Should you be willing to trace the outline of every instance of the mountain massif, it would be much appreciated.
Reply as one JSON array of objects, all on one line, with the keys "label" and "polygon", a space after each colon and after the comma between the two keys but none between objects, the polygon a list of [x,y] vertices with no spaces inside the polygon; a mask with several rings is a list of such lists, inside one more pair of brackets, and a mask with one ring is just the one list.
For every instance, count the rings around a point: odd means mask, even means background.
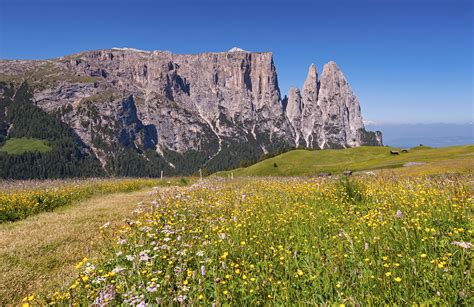
[{"label": "mountain massif", "polygon": [[[316,66],[311,65],[302,89],[291,88],[287,97],[281,98],[276,69],[270,52],[249,52],[236,48],[223,52],[184,55],[163,51],[145,51],[123,48],[115,48],[108,50],[89,51],[50,60],[0,60],[0,143],[15,138],[35,138],[44,140],[53,150],[49,152],[26,152],[20,155],[0,153],[0,176],[12,178],[113,175],[138,176],[158,176],[163,170],[165,175],[190,174],[201,168],[211,171],[233,168],[246,161],[254,161],[263,155],[298,148],[320,149],[353,147],[363,145],[382,145],[381,133],[365,131],[359,103],[343,74],[335,62],[326,63],[319,77]],[[53,173],[39,161],[46,160],[58,160],[57,170]]]}]

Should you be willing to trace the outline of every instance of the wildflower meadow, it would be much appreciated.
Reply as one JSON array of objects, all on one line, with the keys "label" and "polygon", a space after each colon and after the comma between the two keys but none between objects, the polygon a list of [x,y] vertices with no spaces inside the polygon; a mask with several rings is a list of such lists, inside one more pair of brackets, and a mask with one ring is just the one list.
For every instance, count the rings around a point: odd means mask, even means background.
[{"label": "wildflower meadow", "polygon": [[100,232],[108,247],[103,257],[93,260],[85,258],[77,266],[77,277],[62,289],[54,289],[46,296],[32,294],[24,298],[24,304],[123,304],[141,306],[156,304],[210,305],[322,304],[365,305],[398,304],[472,305],[472,203],[469,176],[441,176],[437,177],[363,177],[351,179],[268,179],[205,180],[188,187],[173,187],[158,193],[153,202],[141,205],[136,217],[118,229]]},{"label": "wildflower meadow", "polygon": [[130,179],[98,179],[76,180],[34,181],[5,182],[0,184],[0,223],[5,222],[9,222],[23,219],[31,215],[47,211],[51,211],[58,207],[71,204],[76,201],[84,200],[94,195],[118,192],[131,192],[146,187],[150,187],[156,185],[171,184],[171,182],[154,179],[148,179],[132,178]]}]

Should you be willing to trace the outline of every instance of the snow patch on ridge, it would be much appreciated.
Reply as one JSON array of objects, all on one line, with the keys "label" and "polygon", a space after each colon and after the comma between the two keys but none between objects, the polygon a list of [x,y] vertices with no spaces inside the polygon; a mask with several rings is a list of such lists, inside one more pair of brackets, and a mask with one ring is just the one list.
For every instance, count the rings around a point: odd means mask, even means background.
[{"label": "snow patch on ridge", "polygon": [[245,50],[237,47],[232,47],[234,48],[229,49],[228,52],[249,52]]},{"label": "snow patch on ridge", "polygon": [[151,53],[151,51],[141,50],[133,48],[122,48],[114,47],[110,49],[113,49],[111,50],[127,51],[139,52],[146,53]]}]

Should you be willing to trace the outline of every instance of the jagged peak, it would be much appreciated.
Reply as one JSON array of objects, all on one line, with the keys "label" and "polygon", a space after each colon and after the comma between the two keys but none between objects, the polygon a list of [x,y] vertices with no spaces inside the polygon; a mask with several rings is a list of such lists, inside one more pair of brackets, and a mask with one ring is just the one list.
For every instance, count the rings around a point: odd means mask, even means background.
[{"label": "jagged peak", "polygon": [[325,71],[340,71],[340,69],[336,62],[331,60],[324,65],[323,70],[323,74],[324,72]]},{"label": "jagged peak", "polygon": [[300,95],[300,89],[297,87],[290,87],[289,89],[288,96],[291,97],[295,95]]},{"label": "jagged peak", "polygon": [[340,80],[345,80],[343,81],[347,82],[345,76],[339,66],[334,61],[330,61],[324,65],[323,70],[321,76],[321,80],[330,79],[336,78]]},{"label": "jagged peak", "polygon": [[311,91],[317,94],[318,73],[316,66],[312,63],[309,68],[307,76],[305,81],[303,85],[302,91],[305,92]]},{"label": "jagged peak", "polygon": [[317,82],[318,76],[318,72],[316,66],[313,64],[311,64],[308,71],[307,77],[305,82],[304,87],[309,85],[312,84],[316,84]]},{"label": "jagged peak", "polygon": [[316,67],[314,63],[312,63],[309,68],[308,73],[308,78],[309,76],[313,77],[313,78],[317,76],[318,72]]}]

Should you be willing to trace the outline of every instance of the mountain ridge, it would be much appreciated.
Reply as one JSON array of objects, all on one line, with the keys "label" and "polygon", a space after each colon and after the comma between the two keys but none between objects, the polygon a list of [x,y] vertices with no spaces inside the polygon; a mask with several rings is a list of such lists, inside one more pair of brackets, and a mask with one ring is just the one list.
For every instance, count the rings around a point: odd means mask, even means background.
[{"label": "mountain ridge", "polygon": [[[144,165],[151,159],[161,160],[160,167],[167,165],[166,173],[193,172],[203,167],[213,171],[235,167],[243,160],[254,160],[263,154],[282,151],[295,147],[318,148],[343,148],[364,145],[382,145],[381,134],[365,131],[359,103],[338,66],[333,62],[326,64],[319,80],[316,68],[312,65],[302,90],[301,113],[297,119],[287,115],[288,103],[293,104],[298,98],[282,99],[272,53],[240,51],[192,54],[175,54],[168,51],[143,51],[127,48],[88,51],[48,60],[26,60],[0,61],[0,82],[18,84],[26,80],[31,88],[34,104],[49,114],[60,112],[61,120],[71,127],[109,174],[116,174],[111,165],[117,164],[119,153],[134,152]],[[118,171],[122,175],[131,175],[127,172]]]}]

